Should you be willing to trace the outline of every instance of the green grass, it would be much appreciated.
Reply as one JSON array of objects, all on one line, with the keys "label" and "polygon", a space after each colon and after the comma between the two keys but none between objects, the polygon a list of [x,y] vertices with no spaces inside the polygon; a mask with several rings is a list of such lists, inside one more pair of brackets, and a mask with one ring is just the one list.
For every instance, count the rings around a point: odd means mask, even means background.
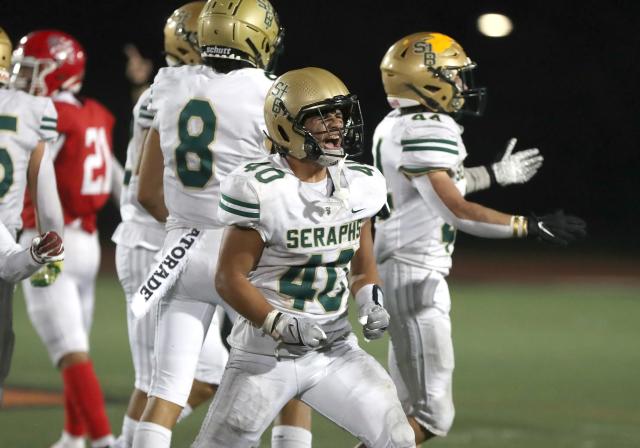
[{"label": "green grass", "polygon": [[[619,448],[640,446],[640,323],[640,288],[631,286],[562,284],[539,285],[457,284],[451,285],[456,363],[454,394],[457,410],[456,421],[449,437],[428,444],[435,447],[518,448],[540,447]],[[114,278],[100,278],[92,338],[92,353],[108,402],[108,410],[115,433],[119,430],[132,382],[132,368],[127,344],[122,293]],[[24,303],[18,292],[15,302],[16,349],[8,385],[60,390],[61,383],[27,318]],[[0,447],[13,448],[46,447],[59,436],[63,415],[61,407],[0,409]],[[350,436],[327,420],[317,416],[314,420],[314,448],[351,447],[355,442]],[[175,429],[173,446],[187,447],[197,432],[206,409],[202,408]],[[364,347],[386,364],[386,342],[373,342]],[[269,446],[267,433],[262,446]]]}]

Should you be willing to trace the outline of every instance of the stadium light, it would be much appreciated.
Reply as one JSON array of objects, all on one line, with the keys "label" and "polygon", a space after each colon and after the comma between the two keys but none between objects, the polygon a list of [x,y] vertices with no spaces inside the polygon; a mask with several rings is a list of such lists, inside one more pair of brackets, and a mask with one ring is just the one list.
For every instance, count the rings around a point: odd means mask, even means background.
[{"label": "stadium light", "polygon": [[510,34],[513,29],[513,24],[510,18],[502,14],[492,13],[480,15],[477,21],[477,25],[480,32],[484,35],[490,37],[504,37]]}]

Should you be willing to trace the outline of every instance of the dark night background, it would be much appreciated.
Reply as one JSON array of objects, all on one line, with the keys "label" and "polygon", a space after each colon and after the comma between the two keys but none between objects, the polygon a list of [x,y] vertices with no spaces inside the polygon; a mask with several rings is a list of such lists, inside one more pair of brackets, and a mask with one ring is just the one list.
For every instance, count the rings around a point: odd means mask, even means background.
[{"label": "dark night background", "polygon": [[[547,212],[561,207],[588,220],[590,238],[574,249],[594,253],[637,253],[640,247],[638,234],[640,173],[637,82],[640,74],[639,7],[632,1],[534,2],[367,1],[327,0],[272,0],[286,30],[285,49],[277,73],[305,66],[320,66],[336,73],[361,100],[369,143],[375,126],[388,110],[377,67],[387,48],[398,39],[415,31],[438,31],[454,37],[479,66],[477,81],[489,89],[489,103],[484,117],[464,120],[469,166],[491,162],[501,152],[510,136],[519,137],[518,149],[539,146],[546,159],[541,171],[528,185],[492,190],[472,197],[479,202],[509,212]],[[59,28],[75,36],[84,45],[89,58],[83,94],[101,100],[117,117],[115,152],[123,162],[127,140],[131,106],[128,83],[124,75],[126,59],[121,48],[131,41],[158,67],[163,66],[162,31],[166,19],[183,1],[57,1],[41,2],[4,0],[1,25],[16,44],[21,36],[34,29]],[[475,28],[478,14],[495,11],[511,17],[515,31],[507,38],[487,38]],[[120,218],[111,205],[102,214],[102,238],[107,239]],[[479,247],[492,243],[464,238]]]}]

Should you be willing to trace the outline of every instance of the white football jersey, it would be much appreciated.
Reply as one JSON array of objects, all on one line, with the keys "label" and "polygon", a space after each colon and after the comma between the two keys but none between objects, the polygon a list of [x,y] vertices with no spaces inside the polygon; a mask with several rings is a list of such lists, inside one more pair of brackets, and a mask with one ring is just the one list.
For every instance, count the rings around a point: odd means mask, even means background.
[{"label": "white football jersey", "polygon": [[112,238],[114,242],[130,247],[140,246],[152,250],[159,250],[162,246],[165,237],[164,224],[160,223],[144,209],[137,199],[139,180],[139,171],[142,148],[147,130],[151,128],[155,112],[149,108],[151,89],[146,89],[140,96],[133,109],[132,126],[132,134],[127,149],[127,155],[125,165],[125,172],[120,201],[120,211],[122,222],[118,227]]},{"label": "white football jersey", "polygon": [[435,209],[427,205],[408,179],[412,176],[424,175],[431,170],[445,169],[451,174],[459,191],[464,195],[466,187],[464,176],[463,162],[467,154],[462,138],[462,128],[449,115],[423,112],[402,115],[399,110],[394,110],[387,115],[377,127],[374,134],[374,163],[386,177],[388,198],[391,214],[389,218],[376,220],[376,238],[374,248],[379,263],[391,257],[412,264],[440,271],[445,275],[449,272],[456,234],[456,230],[442,219]]},{"label": "white football jersey", "polygon": [[[386,188],[383,176],[373,167],[347,162],[342,169],[330,166],[328,178],[318,183],[305,183],[294,175],[285,159],[279,155],[272,155],[260,161],[243,164],[223,181],[218,215],[225,224],[252,228],[259,232],[266,246],[255,270],[250,273],[249,279],[262,293],[270,304],[279,310],[313,319],[329,333],[348,327],[346,315],[349,292],[348,277],[351,259],[359,247],[360,228],[363,222],[372,217],[385,205]],[[270,355],[274,353],[275,341],[241,317],[236,323],[229,339],[232,346],[245,350]],[[339,199],[333,192],[339,177],[343,199]]]},{"label": "white football jersey", "polygon": [[164,196],[169,215],[166,230],[179,227],[195,226],[203,228],[215,228],[223,226],[218,217],[218,201],[221,180],[243,162],[263,158],[266,153],[264,146],[264,126],[263,110],[265,98],[272,83],[263,70],[250,68],[233,71],[227,74],[218,73],[209,67],[200,65],[163,68],[158,73],[151,88],[151,109],[155,110],[153,127],[159,131],[161,148],[164,156]]},{"label": "white football jersey", "polygon": [[24,92],[5,89],[0,89],[0,219],[11,232],[22,228],[21,216],[27,180],[27,170],[30,157],[38,142],[56,139],[58,135],[56,130],[58,115],[51,99],[33,96]]}]

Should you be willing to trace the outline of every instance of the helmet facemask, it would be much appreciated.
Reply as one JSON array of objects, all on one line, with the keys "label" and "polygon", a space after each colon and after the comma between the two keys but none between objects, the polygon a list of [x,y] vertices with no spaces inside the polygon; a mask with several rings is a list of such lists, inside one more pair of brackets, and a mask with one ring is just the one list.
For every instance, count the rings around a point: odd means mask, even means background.
[{"label": "helmet facemask", "polygon": [[356,156],[362,153],[363,147],[363,124],[361,110],[356,95],[351,94],[346,96],[342,95],[303,107],[294,119],[289,113],[287,119],[291,121],[293,130],[304,137],[304,151],[306,155],[305,159],[313,161],[323,166],[330,166],[335,164],[346,157]]},{"label": "helmet facemask", "polygon": [[[279,59],[284,52],[284,41],[285,31],[284,27],[280,26],[277,37],[273,45],[275,49],[268,63],[264,68],[265,72],[272,74],[274,74],[276,70]],[[278,17],[276,13],[276,18]]]},{"label": "helmet facemask", "polygon": [[[486,88],[476,86],[474,75],[473,73],[477,66],[474,62],[469,61],[466,65],[459,67],[446,66],[440,67],[426,67],[433,74],[434,78],[442,80],[451,86],[453,96],[449,104],[451,111],[442,110],[438,102],[429,99],[425,96],[425,101],[439,112],[460,114],[461,115],[481,116],[484,112],[486,104]],[[432,87],[428,85],[423,87],[428,91],[433,92]]]},{"label": "helmet facemask", "polygon": [[56,64],[52,61],[40,60],[30,57],[14,57],[10,82],[11,88],[23,91],[36,96],[48,96],[49,92],[44,78],[56,68]]}]

